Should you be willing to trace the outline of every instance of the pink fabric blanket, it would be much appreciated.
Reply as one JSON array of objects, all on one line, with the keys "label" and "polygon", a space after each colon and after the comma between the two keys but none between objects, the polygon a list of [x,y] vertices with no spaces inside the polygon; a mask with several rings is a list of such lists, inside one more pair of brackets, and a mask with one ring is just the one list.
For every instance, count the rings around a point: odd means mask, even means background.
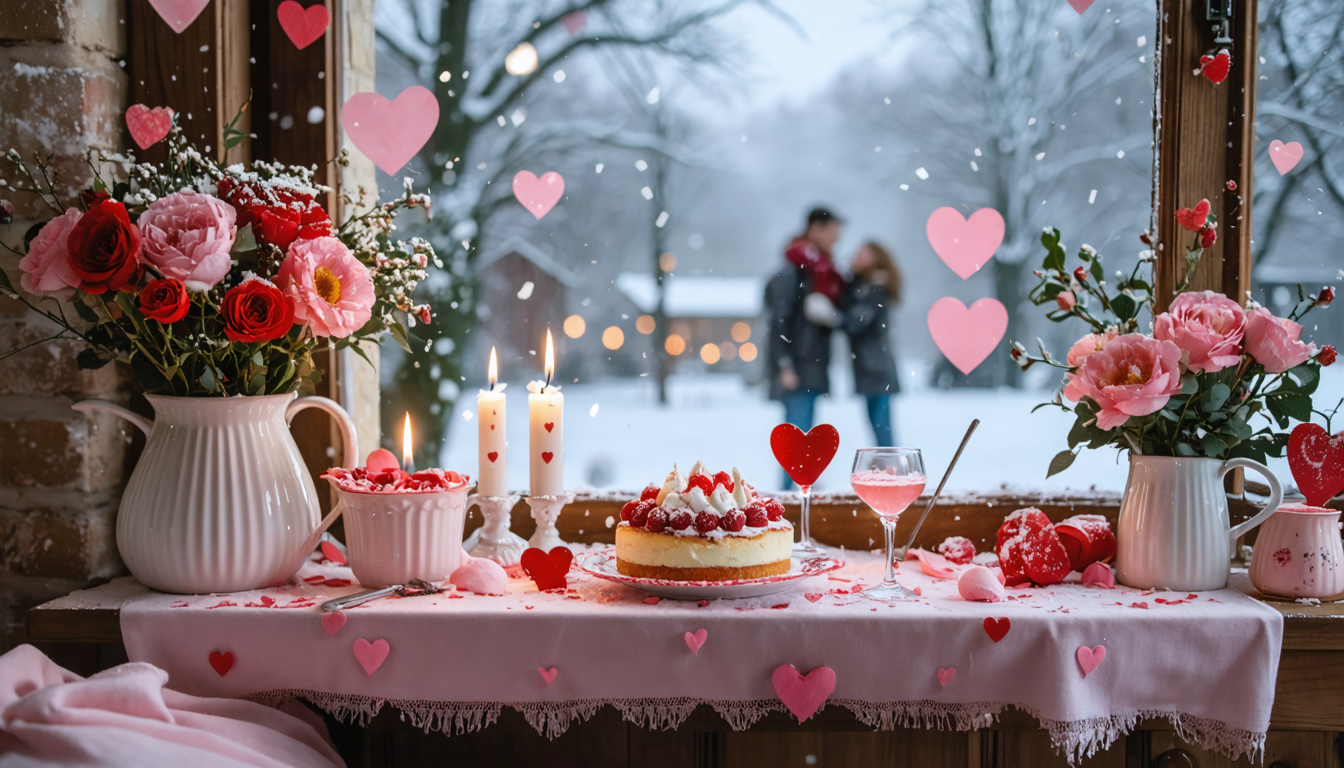
[{"label": "pink fabric blanket", "polygon": [[325,736],[325,729],[316,717],[301,707],[291,708],[292,715],[254,702],[189,696],[165,688],[169,674],[153,665],[137,662],[125,664],[85,679],[60,667],[31,645],[22,645],[0,657],[0,768],[62,767],[126,767],[189,766],[193,768],[239,768],[246,766],[270,768],[328,768],[345,765]]}]

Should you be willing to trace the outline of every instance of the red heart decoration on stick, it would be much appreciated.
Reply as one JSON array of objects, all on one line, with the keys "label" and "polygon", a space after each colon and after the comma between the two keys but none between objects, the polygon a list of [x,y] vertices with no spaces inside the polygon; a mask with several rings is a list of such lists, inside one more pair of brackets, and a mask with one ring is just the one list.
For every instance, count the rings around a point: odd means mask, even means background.
[{"label": "red heart decoration on stick", "polygon": [[549,464],[552,460],[554,456],[553,452],[542,452],[541,456],[546,464]]},{"label": "red heart decoration on stick", "polygon": [[548,553],[538,548],[529,548],[521,555],[520,564],[522,569],[534,582],[539,591],[566,588],[566,577],[571,565],[573,557],[572,551],[565,547],[559,546],[554,548]]},{"label": "red heart decoration on stick", "polygon": [[1208,55],[1200,56],[1200,71],[1208,80],[1216,85],[1222,83],[1228,76],[1230,69],[1230,51],[1222,49],[1212,56]]},{"label": "red heart decoration on stick", "polygon": [[793,665],[785,664],[775,669],[772,675],[773,686],[778,696],[788,709],[801,723],[812,717],[833,692],[836,684],[836,674],[828,667],[817,667],[804,676]]},{"label": "red heart decoration on stick", "polygon": [[330,15],[325,5],[318,3],[305,9],[297,0],[284,0],[277,9],[277,18],[283,30],[297,48],[301,50],[323,36],[330,22]]},{"label": "red heart decoration on stick", "polygon": [[812,486],[832,460],[838,450],[840,439],[838,431],[834,426],[827,424],[818,425],[805,434],[796,426],[787,423],[776,426],[771,433],[770,444],[775,457],[794,482],[800,486]]},{"label": "red heart decoration on stick", "polygon": [[149,108],[142,104],[134,104],[126,110],[125,119],[132,138],[143,151],[163,139],[171,130],[174,111],[168,107]]},{"label": "red heart decoration on stick", "polygon": [[215,651],[210,653],[208,657],[208,661],[211,667],[218,673],[220,677],[224,677],[231,669],[234,664],[234,655],[230,652],[219,652]]},{"label": "red heart decoration on stick", "polygon": [[498,457],[498,452],[491,451],[487,454],[487,458],[491,463],[495,463]]},{"label": "red heart decoration on stick", "polygon": [[1304,423],[1294,428],[1289,439],[1287,456],[1291,472],[1308,505],[1320,507],[1344,489],[1344,434],[1332,437],[1318,424]]},{"label": "red heart decoration on stick", "polygon": [[993,642],[997,644],[1009,631],[1011,627],[1010,619],[1004,617],[1002,618],[986,618],[983,624],[984,630]]}]

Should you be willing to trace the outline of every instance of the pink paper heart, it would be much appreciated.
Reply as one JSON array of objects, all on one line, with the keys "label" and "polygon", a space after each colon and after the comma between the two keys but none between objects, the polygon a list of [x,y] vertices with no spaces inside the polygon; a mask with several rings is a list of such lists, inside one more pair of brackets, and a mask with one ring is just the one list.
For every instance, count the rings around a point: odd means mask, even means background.
[{"label": "pink paper heart", "polygon": [[707,630],[702,628],[693,633],[689,632],[685,632],[685,642],[692,652],[698,655],[698,651],[703,645],[707,638]]},{"label": "pink paper heart", "polygon": [[817,667],[804,676],[791,663],[776,667],[772,675],[773,686],[778,696],[788,709],[801,723],[812,717],[834,690],[836,683],[836,677],[834,671],[827,667]]},{"label": "pink paper heart", "polygon": [[322,37],[330,22],[330,13],[321,2],[305,9],[297,0],[284,0],[277,9],[277,18],[282,28],[291,41],[298,49],[302,49]]},{"label": "pink paper heart", "polygon": [[515,198],[538,220],[546,216],[564,195],[564,181],[559,173],[552,171],[546,172],[539,178],[529,171],[519,171],[513,178],[512,187]]},{"label": "pink paper heart", "polygon": [[932,247],[945,264],[964,280],[970,277],[988,262],[1002,243],[1005,232],[1005,222],[1000,213],[993,208],[983,208],[974,212],[969,219],[965,219],[954,207],[941,207],[931,214],[926,225],[926,234]]},{"label": "pink paper heart", "polygon": [[334,563],[343,565],[347,564],[347,560],[345,556],[337,546],[333,542],[327,541],[322,541],[320,545],[320,549],[326,559]]},{"label": "pink paper heart", "polygon": [[1271,161],[1281,176],[1292,170],[1302,159],[1304,151],[1302,145],[1298,142],[1290,142],[1286,144],[1280,140],[1276,139],[1270,143],[1269,154]]},{"label": "pink paper heart", "polygon": [[1082,646],[1077,649],[1076,656],[1079,665],[1085,677],[1096,668],[1104,661],[1106,654],[1106,648],[1102,645],[1098,645],[1093,648]]},{"label": "pink paper heart", "polygon": [[346,102],[342,111],[342,126],[353,144],[386,173],[394,174],[407,164],[432,136],[439,119],[439,104],[431,91],[421,86],[415,85],[407,88],[391,101],[374,92],[358,92]]},{"label": "pink paper heart", "polygon": [[956,672],[955,668],[939,668],[937,671],[937,677],[942,687],[946,687],[953,679]]},{"label": "pink paper heart", "polygon": [[365,671],[367,676],[371,676],[385,661],[390,651],[390,647],[386,639],[379,639],[371,643],[361,637],[353,642],[353,651],[356,658]]},{"label": "pink paper heart", "polygon": [[161,140],[168,134],[172,126],[173,110],[168,107],[156,107],[152,109],[141,104],[135,104],[126,109],[125,118],[129,132],[136,143],[143,151]]},{"label": "pink paper heart", "polygon": [[150,4],[170,27],[178,34],[182,33],[200,14],[208,4],[210,0],[149,0]]},{"label": "pink paper heart", "polygon": [[1096,0],[1067,0],[1070,6],[1080,15],[1084,13]]},{"label": "pink paper heart", "polygon": [[558,668],[552,667],[548,670],[543,667],[538,667],[538,671],[547,685],[551,684],[558,674]]},{"label": "pink paper heart", "polygon": [[1095,562],[1086,568],[1082,574],[1081,583],[1086,586],[1108,589],[1115,589],[1115,580],[1113,570],[1107,563]]},{"label": "pink paper heart", "polygon": [[326,613],[321,617],[321,623],[324,630],[329,636],[333,636],[343,627],[346,622],[347,618],[342,611],[339,610]]},{"label": "pink paper heart", "polygon": [[945,296],[934,303],[927,316],[928,329],[936,345],[952,364],[965,374],[969,374],[992,353],[1006,332],[1009,316],[1002,303],[992,298],[980,298],[969,308],[955,298]]}]

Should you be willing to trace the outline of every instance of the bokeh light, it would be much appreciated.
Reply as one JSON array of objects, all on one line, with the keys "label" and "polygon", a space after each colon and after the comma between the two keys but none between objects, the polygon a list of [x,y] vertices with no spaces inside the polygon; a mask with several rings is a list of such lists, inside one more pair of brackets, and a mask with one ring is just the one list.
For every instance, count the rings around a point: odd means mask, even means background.
[{"label": "bokeh light", "polygon": [[738,352],[737,347],[732,341],[725,341],[719,344],[719,349],[722,360],[731,361],[737,358]]},{"label": "bokeh light", "polygon": [[520,76],[529,74],[535,70],[538,64],[538,55],[536,50],[529,42],[522,42],[505,57],[505,68],[508,73],[515,76]]},{"label": "bokeh light", "polygon": [[650,315],[645,314],[637,318],[636,323],[636,328],[639,333],[646,335],[653,333],[656,328],[656,323],[654,318]]},{"label": "bokeh light", "polygon": [[583,336],[586,330],[586,322],[580,315],[571,315],[565,319],[562,326],[565,334],[572,339],[577,339]]},{"label": "bokeh light", "polygon": [[677,263],[677,259],[675,255],[669,252],[660,255],[659,260],[660,269],[664,272],[672,272],[676,269]]},{"label": "bokeh light", "polygon": [[718,363],[720,359],[720,350],[718,346],[714,344],[705,344],[700,351],[700,359],[707,364],[712,365]]},{"label": "bokeh light", "polygon": [[751,338],[752,329],[749,323],[740,321],[733,325],[731,331],[731,336],[733,340],[739,343],[747,342]]},{"label": "bokeh light", "polygon": [[624,333],[618,326],[610,326],[603,331],[602,338],[602,342],[605,347],[610,350],[615,350],[620,348],[624,342]]},{"label": "bokeh light", "polygon": [[740,359],[745,362],[753,362],[756,358],[758,354],[757,347],[752,343],[748,342],[741,345],[739,352]]},{"label": "bokeh light", "polygon": [[667,337],[665,344],[665,351],[672,356],[677,356],[683,354],[686,349],[686,342],[680,335],[672,334]]}]

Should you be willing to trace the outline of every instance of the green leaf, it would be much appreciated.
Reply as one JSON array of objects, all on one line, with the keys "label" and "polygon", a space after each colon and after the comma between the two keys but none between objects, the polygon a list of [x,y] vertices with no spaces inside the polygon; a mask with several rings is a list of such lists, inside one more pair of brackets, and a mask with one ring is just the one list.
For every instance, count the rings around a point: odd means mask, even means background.
[{"label": "green leaf", "polygon": [[1126,321],[1134,318],[1137,311],[1137,306],[1135,302],[1131,297],[1122,294],[1111,299],[1110,304],[1112,310],[1121,321]]},{"label": "green leaf", "polygon": [[1048,230],[1043,230],[1040,241],[1044,248],[1048,251],[1053,249],[1060,242],[1060,234],[1058,229],[1052,229]]},{"label": "green leaf", "polygon": [[1293,394],[1270,399],[1271,404],[1277,402],[1282,413],[1290,418],[1303,422],[1310,421],[1312,416],[1311,397],[1303,394]]},{"label": "green leaf", "polygon": [[1191,457],[1200,455],[1192,446],[1185,442],[1178,442],[1176,446],[1176,453],[1180,456],[1189,456]]},{"label": "green leaf", "polygon": [[401,347],[407,352],[413,354],[405,327],[398,322],[390,327],[390,332],[392,336]]},{"label": "green leaf", "polygon": [[1047,473],[1047,478],[1066,470],[1074,461],[1076,456],[1072,451],[1066,450],[1057,454],[1050,462]]},{"label": "green leaf", "polygon": [[0,269],[0,289],[3,289],[11,293],[16,293],[8,276],[3,269]]},{"label": "green leaf", "polygon": [[1090,441],[1092,437],[1092,428],[1083,425],[1092,418],[1090,416],[1080,415],[1075,422],[1068,435],[1068,444],[1070,449],[1075,448],[1078,444]]},{"label": "green leaf", "polygon": [[86,304],[81,297],[77,297],[72,303],[78,316],[83,320],[87,322],[95,323],[99,321],[99,317],[94,309]]},{"label": "green leaf", "polygon": [[1092,275],[1099,283],[1105,280],[1105,275],[1099,254],[1097,258],[1092,260],[1090,271]]},{"label": "green leaf", "polygon": [[265,361],[262,354],[262,350],[259,349],[252,355],[251,360],[255,365],[260,366],[265,366]]},{"label": "green leaf", "polygon": [[1047,247],[1049,251],[1043,263],[1044,270],[1052,272],[1064,270],[1066,259],[1066,255],[1063,249],[1057,245]]},{"label": "green leaf", "polygon": [[1215,383],[1201,399],[1202,401],[1201,405],[1204,410],[1211,413],[1219,410],[1227,401],[1230,396],[1231,392],[1230,388],[1225,384],[1221,383]]},{"label": "green leaf", "polygon": [[1303,363],[1287,371],[1287,375],[1296,380],[1298,384],[1304,387],[1318,380],[1318,372],[1311,363]]},{"label": "green leaf", "polygon": [[1181,378],[1181,395],[1192,395],[1198,392],[1199,388],[1199,382],[1195,375],[1191,374],[1187,374]]},{"label": "green leaf", "polygon": [[200,382],[205,389],[210,392],[219,392],[219,383],[215,377],[213,370],[208,367],[202,371],[200,378]]},{"label": "green leaf", "polygon": [[1252,436],[1253,432],[1250,426],[1244,419],[1233,417],[1226,422],[1219,431],[1222,433],[1227,434],[1239,441],[1243,441],[1248,439]]},{"label": "green leaf", "polygon": [[95,348],[86,348],[77,355],[77,364],[80,369],[91,370],[95,370],[103,367],[109,363],[112,359],[102,356]]},{"label": "green leaf", "polygon": [[1228,443],[1214,433],[1207,433],[1202,440],[1201,444],[1204,451],[1205,456],[1213,458],[1221,458],[1228,448]]}]

